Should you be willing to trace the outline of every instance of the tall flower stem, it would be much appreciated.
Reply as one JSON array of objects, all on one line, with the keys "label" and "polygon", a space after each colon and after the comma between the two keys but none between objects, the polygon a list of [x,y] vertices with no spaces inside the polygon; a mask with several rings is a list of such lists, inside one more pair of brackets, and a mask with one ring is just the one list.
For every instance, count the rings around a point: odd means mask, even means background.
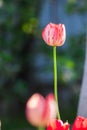
[{"label": "tall flower stem", "polygon": [[57,61],[56,50],[56,46],[53,46],[53,53],[54,67],[54,94],[57,105],[57,114],[59,120],[60,118],[59,107],[58,102],[58,98],[57,85]]},{"label": "tall flower stem", "polygon": [[38,127],[38,130],[46,130],[44,128],[40,127]]}]

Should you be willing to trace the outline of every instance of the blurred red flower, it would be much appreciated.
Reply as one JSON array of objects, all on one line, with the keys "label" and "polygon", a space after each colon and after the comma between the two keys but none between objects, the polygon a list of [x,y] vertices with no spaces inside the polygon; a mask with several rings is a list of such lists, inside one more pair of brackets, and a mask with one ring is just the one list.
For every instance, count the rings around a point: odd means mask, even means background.
[{"label": "blurred red flower", "polygon": [[81,116],[77,116],[72,127],[72,130],[87,130],[87,118],[85,118]]},{"label": "blurred red flower", "polygon": [[55,119],[53,120],[52,120],[48,123],[47,128],[47,130],[69,130],[69,123],[67,122],[63,123],[62,120],[59,120]]},{"label": "blurred red flower", "polygon": [[45,42],[50,46],[62,46],[64,44],[66,37],[66,33],[64,24],[59,24],[49,23],[44,29],[42,32],[42,37]]},{"label": "blurred red flower", "polygon": [[46,98],[45,98],[41,95],[37,93],[36,93],[32,95],[27,102],[26,107],[26,115],[27,119],[29,122],[30,123],[33,125],[38,127],[39,126],[46,126],[48,122],[52,119],[56,118],[57,109],[56,108],[56,103],[54,97],[54,95],[52,94],[48,94]]}]

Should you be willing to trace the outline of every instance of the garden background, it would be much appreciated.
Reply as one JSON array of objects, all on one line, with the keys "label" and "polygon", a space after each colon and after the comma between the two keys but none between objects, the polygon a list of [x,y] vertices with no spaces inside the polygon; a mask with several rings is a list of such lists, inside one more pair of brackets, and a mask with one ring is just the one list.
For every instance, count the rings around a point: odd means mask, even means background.
[{"label": "garden background", "polygon": [[53,66],[52,51],[52,47],[47,46],[42,39],[41,32],[45,25],[51,22],[57,23],[61,23],[65,24],[66,30],[66,40],[65,44],[61,47],[57,48],[58,85],[59,99],[59,103],[61,116],[64,121],[68,120],[71,124],[75,117],[76,116],[79,96],[83,75],[84,66],[85,50],[87,22],[87,1],[85,0],[43,0],[45,1],[39,0],[0,0],[0,119],[2,122],[2,130],[22,130],[33,129],[31,125],[27,121],[25,115],[25,106],[28,99],[32,94],[36,92],[40,93],[44,96],[53,91]]}]

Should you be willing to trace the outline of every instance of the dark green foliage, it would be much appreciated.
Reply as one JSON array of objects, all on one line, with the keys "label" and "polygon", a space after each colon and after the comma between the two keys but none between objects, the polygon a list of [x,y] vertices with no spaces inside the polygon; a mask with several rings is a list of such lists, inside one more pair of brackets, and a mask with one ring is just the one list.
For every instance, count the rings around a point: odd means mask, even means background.
[{"label": "dark green foliage", "polygon": [[[8,100],[8,103],[11,99],[11,102],[14,102],[14,100],[24,103],[29,93],[29,82],[31,79],[30,70],[32,70],[33,66],[32,67],[30,63],[31,61],[32,47],[34,46],[35,38],[37,34],[38,20],[38,15],[40,0],[33,0],[33,3],[32,0],[5,0],[2,3],[1,7],[0,5],[0,97],[1,101]],[[2,111],[0,112],[1,114],[2,112]]]},{"label": "dark green foliage", "polygon": [[68,1],[67,4],[66,9],[69,14],[76,13],[74,12],[78,13],[83,14],[87,12],[87,1],[85,0],[78,0],[80,1],[74,0],[66,0]]}]

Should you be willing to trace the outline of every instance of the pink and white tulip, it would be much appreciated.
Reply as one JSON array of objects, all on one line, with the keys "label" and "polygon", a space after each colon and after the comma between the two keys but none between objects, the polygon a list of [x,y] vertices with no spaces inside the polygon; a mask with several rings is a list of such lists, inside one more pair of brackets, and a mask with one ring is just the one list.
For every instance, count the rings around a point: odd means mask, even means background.
[{"label": "pink and white tulip", "polygon": [[47,45],[52,46],[62,46],[64,44],[66,37],[66,32],[64,24],[59,24],[49,23],[44,29],[42,32],[42,37],[44,41],[45,41]]},{"label": "pink and white tulip", "polygon": [[53,94],[50,94],[45,98],[41,95],[37,93],[33,94],[28,100],[26,106],[26,117],[28,121],[28,122],[37,127],[46,126],[49,121],[55,118],[56,118],[56,112],[57,114],[56,109],[56,104]]}]

